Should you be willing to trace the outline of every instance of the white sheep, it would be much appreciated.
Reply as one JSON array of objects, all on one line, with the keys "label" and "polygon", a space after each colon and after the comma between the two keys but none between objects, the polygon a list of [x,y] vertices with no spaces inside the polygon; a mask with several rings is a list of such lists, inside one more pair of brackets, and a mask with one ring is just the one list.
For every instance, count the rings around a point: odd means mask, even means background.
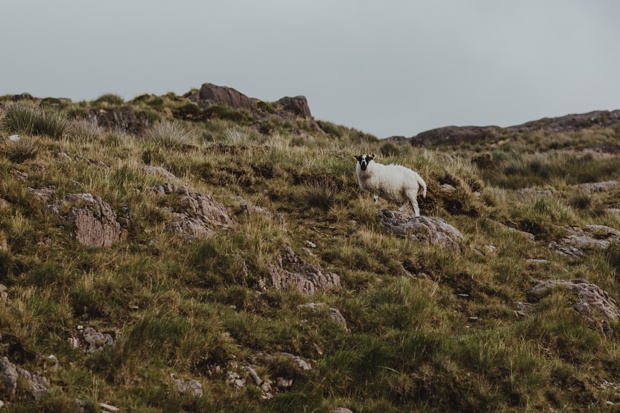
[{"label": "white sheep", "polygon": [[386,165],[380,164],[374,161],[376,155],[368,155],[364,154],[353,157],[357,160],[356,169],[359,184],[361,189],[372,193],[375,204],[377,203],[379,197],[400,204],[404,202],[399,210],[404,211],[410,203],[413,208],[416,216],[420,216],[417,199],[417,195],[421,185],[422,189],[422,196],[426,197],[426,182],[414,171],[401,165],[394,164]]}]

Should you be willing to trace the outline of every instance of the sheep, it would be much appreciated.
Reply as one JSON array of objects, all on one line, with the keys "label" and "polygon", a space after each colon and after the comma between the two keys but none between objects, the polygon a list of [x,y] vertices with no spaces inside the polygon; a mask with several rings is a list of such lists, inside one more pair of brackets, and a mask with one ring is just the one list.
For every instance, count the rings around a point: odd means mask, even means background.
[{"label": "sheep", "polygon": [[356,169],[359,184],[361,189],[372,193],[376,205],[379,197],[399,204],[404,202],[399,210],[404,211],[410,203],[413,208],[415,216],[420,216],[417,196],[420,186],[423,188],[422,195],[425,198],[427,189],[425,181],[414,171],[401,165],[394,164],[386,165],[380,164],[374,161],[376,155],[364,155],[352,156],[357,160]]}]

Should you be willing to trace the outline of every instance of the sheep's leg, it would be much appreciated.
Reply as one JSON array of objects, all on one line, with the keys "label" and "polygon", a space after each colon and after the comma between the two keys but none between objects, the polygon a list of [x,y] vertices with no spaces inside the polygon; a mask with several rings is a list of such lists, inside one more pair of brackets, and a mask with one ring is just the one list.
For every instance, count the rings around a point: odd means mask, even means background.
[{"label": "sheep's leg", "polygon": [[373,196],[374,204],[378,204],[379,198],[379,196],[375,194],[373,194]]},{"label": "sheep's leg", "polygon": [[421,215],[420,214],[419,207],[417,200],[417,190],[411,190],[406,193],[407,197],[410,200],[402,207],[404,208],[407,204],[411,203],[412,206],[416,217]]}]

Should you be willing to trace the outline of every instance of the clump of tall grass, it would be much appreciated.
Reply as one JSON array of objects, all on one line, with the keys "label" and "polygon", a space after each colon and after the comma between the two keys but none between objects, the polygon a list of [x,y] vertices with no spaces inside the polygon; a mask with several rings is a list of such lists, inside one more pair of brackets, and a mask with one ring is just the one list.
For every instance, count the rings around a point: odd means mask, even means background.
[{"label": "clump of tall grass", "polygon": [[96,104],[119,105],[121,105],[125,103],[123,98],[116,94],[108,93],[103,95],[96,99],[93,103]]},{"label": "clump of tall grass", "polygon": [[66,117],[62,113],[51,111],[46,111],[32,106],[19,104],[10,104],[5,107],[5,112],[2,121],[2,127],[11,133],[19,133],[27,135],[44,135],[56,139],[60,138],[67,132],[69,125]]},{"label": "clump of tall grass", "polygon": [[144,135],[144,140],[156,146],[161,146],[166,148],[183,149],[194,145],[197,140],[197,138],[195,134],[180,123],[174,122],[162,121],[154,124]]}]

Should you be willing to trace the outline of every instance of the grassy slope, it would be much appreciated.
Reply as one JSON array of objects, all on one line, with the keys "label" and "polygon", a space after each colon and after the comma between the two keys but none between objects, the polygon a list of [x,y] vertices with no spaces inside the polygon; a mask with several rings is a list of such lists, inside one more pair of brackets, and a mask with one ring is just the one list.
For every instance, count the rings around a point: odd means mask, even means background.
[{"label": "grassy slope", "polygon": [[[620,402],[620,397],[602,383],[616,383],[620,368],[618,336],[605,338],[572,310],[570,293],[561,290],[544,298],[533,316],[515,318],[515,301],[523,301],[536,279],[583,277],[620,298],[617,281],[620,252],[616,247],[574,261],[550,252],[545,246],[563,233],[560,225],[604,224],[620,229],[619,218],[604,209],[618,206],[617,191],[584,196],[572,188],[573,184],[616,179],[620,168],[620,158],[573,151],[577,147],[592,143],[619,142],[619,129],[590,130],[568,135],[530,133],[494,147],[441,148],[433,151],[404,147],[386,148],[382,163],[397,162],[419,171],[429,185],[429,197],[421,203],[422,214],[442,218],[462,231],[470,245],[483,252],[493,245],[496,252],[481,254],[472,249],[459,256],[439,247],[425,247],[381,232],[375,223],[371,196],[358,189],[351,154],[380,151],[382,143],[356,131],[325,123],[326,134],[313,131],[303,120],[296,126],[271,119],[264,135],[253,130],[247,118],[226,116],[199,123],[172,122],[172,114],[186,102],[171,95],[136,99],[131,105],[164,122],[141,137],[105,130],[73,118],[91,107],[122,105],[113,97],[44,110],[4,103],[0,135],[22,134],[20,142],[0,145],[0,197],[9,203],[0,208],[0,246],[5,240],[9,248],[0,250],[0,282],[9,288],[9,299],[0,303],[1,354],[23,368],[43,373],[55,386],[51,396],[35,402],[22,388],[9,400],[12,411],[67,411],[77,398],[86,401],[87,412],[103,401],[129,411],[325,411],[343,405],[357,412],[424,411],[516,411],[612,409],[606,402]],[[238,205],[237,195],[285,218],[285,226],[262,214],[237,215],[238,226],[209,240],[189,242],[162,230],[171,215],[146,188],[167,181],[140,169],[146,163],[165,168],[198,191],[212,195],[232,210]],[[88,192],[99,195],[117,211],[128,211],[132,220],[128,240],[108,249],[81,246],[27,189],[54,185],[53,202],[68,193]],[[300,252],[308,240],[317,245],[306,259],[341,275],[343,289],[309,297],[290,291],[261,290],[258,285],[287,242]],[[261,400],[261,391],[250,383],[241,391],[226,383],[226,370],[234,371],[253,363],[262,378],[293,377],[293,387],[277,392],[273,400]],[[92,326],[103,331],[120,331],[120,339],[111,347],[93,355],[71,348],[67,339],[77,334],[77,325]],[[330,321],[328,311],[310,312],[297,307],[305,302],[323,302],[340,309],[347,320],[349,333]],[[176,395],[169,374],[202,382],[203,398]],[[565,198],[547,199],[519,196],[513,190],[531,186],[564,191]],[[261,359],[260,354],[291,353],[313,361],[312,371],[303,371],[287,358]],[[495,223],[513,223],[536,234],[535,244]],[[44,371],[37,357],[53,354],[61,361],[58,371]],[[313,139],[293,132],[298,126],[313,134]],[[551,261],[545,265],[526,261],[535,257]],[[448,194],[439,186],[448,183],[457,189]],[[72,161],[53,155],[64,151]],[[25,183],[15,171],[28,173]],[[107,168],[87,160],[102,161]]]}]

